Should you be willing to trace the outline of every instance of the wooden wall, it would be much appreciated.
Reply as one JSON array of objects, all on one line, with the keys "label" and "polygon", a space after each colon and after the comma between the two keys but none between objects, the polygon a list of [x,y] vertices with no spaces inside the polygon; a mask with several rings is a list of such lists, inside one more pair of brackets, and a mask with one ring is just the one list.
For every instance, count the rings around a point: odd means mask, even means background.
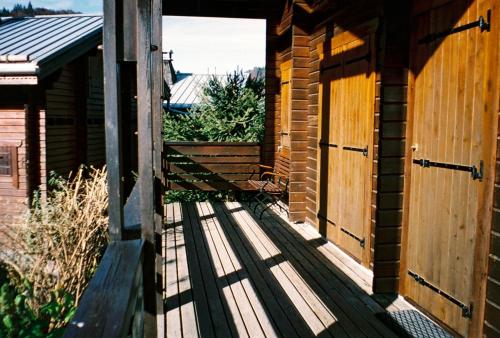
[{"label": "wooden wall", "polygon": [[86,163],[96,166],[101,166],[105,164],[105,154],[104,109],[103,71],[102,55],[88,57],[88,94],[86,99],[87,107],[86,118],[87,116],[87,133],[86,137],[87,141]]},{"label": "wooden wall", "polygon": [[291,140],[289,173],[290,183],[289,190],[290,194],[289,199],[289,210],[290,220],[302,222],[305,220],[306,208],[306,178],[307,156],[308,99],[307,97],[309,85],[309,35],[303,29],[296,25],[292,25],[292,46],[291,50],[292,68],[292,72],[291,87],[292,91],[291,104],[291,115],[290,142]]},{"label": "wooden wall", "polygon": [[[105,163],[102,55],[84,56],[67,65],[37,86],[6,86],[2,91],[5,96],[0,103],[0,146],[9,145],[16,145],[18,150],[18,164],[19,184],[18,188],[13,187],[11,176],[0,175],[0,224],[6,216],[9,224],[13,215],[17,216],[26,210],[33,190],[39,189],[43,199],[47,190],[47,176],[50,171],[55,171],[59,174],[66,175],[81,164],[101,166]],[[28,169],[27,163],[31,163]]]},{"label": "wooden wall", "polygon": [[[317,24],[304,14],[288,9],[276,23],[268,25],[268,32],[272,30],[273,24],[277,33],[273,38],[268,34],[268,98],[268,112],[266,128],[266,141],[263,158],[269,163],[280,161],[279,143],[280,119],[279,73],[279,65],[285,61],[293,59],[292,82],[292,115],[290,165],[290,217],[292,221],[305,221],[319,227],[317,215],[318,205],[317,197],[318,175],[317,163],[318,141],[318,94],[320,74],[317,46],[328,38],[358,24],[377,17],[387,17],[386,21],[379,24],[377,55],[377,83],[375,115],[372,205],[370,250],[371,254],[370,266],[375,272],[375,290],[383,292],[396,292],[398,285],[401,219],[406,97],[406,74],[408,47],[406,38],[408,34],[404,3],[385,7],[372,3],[370,7],[361,1],[358,6],[352,6],[339,17],[333,12],[316,17]],[[287,28],[291,37],[284,39]]]},{"label": "wooden wall", "polygon": [[405,134],[406,120],[409,46],[408,42],[409,26],[409,5],[403,1],[396,4],[392,3],[384,8],[384,21],[381,27],[380,47],[378,55],[379,74],[377,80],[377,94],[375,110],[375,154],[373,176],[372,233],[372,258],[374,274],[374,284],[373,288],[375,292],[397,292],[399,285],[399,266],[401,247],[401,237],[403,194]]},{"label": "wooden wall", "polygon": [[28,202],[28,181],[26,155],[27,151],[27,141],[26,124],[27,110],[22,105],[7,107],[0,107],[0,146],[14,146],[17,150],[17,159],[18,185],[15,186],[13,177],[9,175],[0,175],[0,233],[2,230],[2,224],[6,225],[11,223],[13,217],[24,211]]},{"label": "wooden wall", "polygon": [[76,169],[82,164],[97,166],[101,166],[105,164],[104,129],[104,104],[103,83],[102,54],[94,56],[86,56],[70,64],[64,66],[59,77],[46,92],[46,152],[47,172],[54,171],[63,176]]},{"label": "wooden wall", "polygon": [[[500,337],[500,132],[497,138],[496,169],[493,208],[493,216],[492,220],[489,259],[489,270],[487,278],[485,312],[483,332],[486,337]],[[500,124],[500,112],[499,112],[498,120]]]},{"label": "wooden wall", "polygon": [[58,79],[52,84],[52,88],[46,91],[46,168],[48,173],[54,171],[59,174],[65,176],[71,171],[77,169],[79,162],[79,157],[78,146],[83,140],[78,140],[77,125],[77,96],[75,92],[76,86],[76,68],[74,64],[64,66]]},{"label": "wooden wall", "polygon": [[307,152],[306,175],[306,214],[305,221],[318,227],[317,209],[318,211],[317,192],[318,176],[319,174],[317,169],[318,165],[317,157],[318,147],[318,137],[319,133],[318,126],[318,108],[320,72],[320,61],[317,46],[321,43],[325,41],[327,28],[326,25],[316,29],[311,33],[309,45],[310,52],[309,65],[308,101],[307,132]]}]

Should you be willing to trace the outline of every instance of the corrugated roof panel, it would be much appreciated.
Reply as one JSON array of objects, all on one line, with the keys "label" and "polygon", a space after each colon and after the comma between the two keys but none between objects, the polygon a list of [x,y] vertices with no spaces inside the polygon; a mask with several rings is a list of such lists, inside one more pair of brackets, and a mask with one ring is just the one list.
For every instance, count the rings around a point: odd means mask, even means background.
[{"label": "corrugated roof panel", "polygon": [[62,16],[42,16],[11,19],[0,24],[0,55],[27,55],[31,63],[39,63],[44,60],[49,58],[53,55],[58,55],[66,48],[86,37],[99,33],[102,29],[102,16],[76,15],[64,15]]},{"label": "corrugated roof panel", "polygon": [[[210,79],[213,75],[203,74],[190,74],[190,75],[177,82],[172,86],[171,91],[170,106],[174,108],[187,108],[194,104],[200,103],[203,92],[203,88],[207,85]],[[214,75],[217,77],[222,80],[226,80],[228,76],[224,75]]]},{"label": "corrugated roof panel", "polygon": [[56,34],[66,27],[62,24],[66,24],[76,20],[69,18],[64,18],[64,20],[42,21],[43,25],[40,25],[32,27],[22,27],[14,33],[14,32],[8,33],[9,37],[5,44],[0,45],[1,50],[9,53],[13,53],[15,49],[22,48],[29,48],[31,45],[42,42],[46,37],[50,37],[54,34]]}]

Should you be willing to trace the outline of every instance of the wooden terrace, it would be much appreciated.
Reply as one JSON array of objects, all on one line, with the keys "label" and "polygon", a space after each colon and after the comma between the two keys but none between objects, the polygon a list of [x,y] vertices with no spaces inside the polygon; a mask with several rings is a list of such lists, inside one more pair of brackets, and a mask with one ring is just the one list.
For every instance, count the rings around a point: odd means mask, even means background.
[{"label": "wooden terrace", "polygon": [[417,311],[402,298],[390,299],[383,296],[373,297],[371,289],[371,272],[363,268],[332,244],[324,240],[310,225],[290,223],[278,209],[266,212],[261,220],[253,214],[247,203],[232,202],[175,203],[166,205],[166,219],[163,237],[165,330],[166,337],[224,337],[228,336],[239,337],[393,337],[398,336],[376,317],[387,311]]}]

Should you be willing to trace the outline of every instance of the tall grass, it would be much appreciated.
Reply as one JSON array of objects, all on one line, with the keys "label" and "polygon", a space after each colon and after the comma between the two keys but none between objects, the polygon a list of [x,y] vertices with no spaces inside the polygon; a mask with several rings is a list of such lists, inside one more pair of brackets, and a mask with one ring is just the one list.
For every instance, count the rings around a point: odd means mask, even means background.
[{"label": "tall grass", "polygon": [[108,199],[105,169],[82,168],[68,179],[56,179],[51,182],[54,187],[49,193],[45,202],[36,202],[25,222],[17,230],[17,243],[18,248],[16,254],[6,263],[14,273],[14,278],[20,282],[28,281],[33,289],[34,298],[31,304],[36,308],[48,301],[54,294],[62,290],[74,297],[76,306],[84,290],[96,269],[107,242],[107,213]]}]

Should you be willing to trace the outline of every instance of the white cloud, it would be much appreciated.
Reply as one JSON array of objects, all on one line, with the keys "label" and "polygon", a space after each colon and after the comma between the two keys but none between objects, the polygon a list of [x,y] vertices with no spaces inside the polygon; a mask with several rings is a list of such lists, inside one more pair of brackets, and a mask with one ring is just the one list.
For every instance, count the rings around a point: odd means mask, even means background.
[{"label": "white cloud", "polygon": [[171,48],[174,52],[174,67],[178,70],[185,72],[205,73],[209,72],[225,73],[230,72],[239,67],[244,70],[250,69],[256,66],[265,66],[265,21],[261,20],[228,19],[216,18],[172,17],[163,17],[163,49],[168,52]]}]

